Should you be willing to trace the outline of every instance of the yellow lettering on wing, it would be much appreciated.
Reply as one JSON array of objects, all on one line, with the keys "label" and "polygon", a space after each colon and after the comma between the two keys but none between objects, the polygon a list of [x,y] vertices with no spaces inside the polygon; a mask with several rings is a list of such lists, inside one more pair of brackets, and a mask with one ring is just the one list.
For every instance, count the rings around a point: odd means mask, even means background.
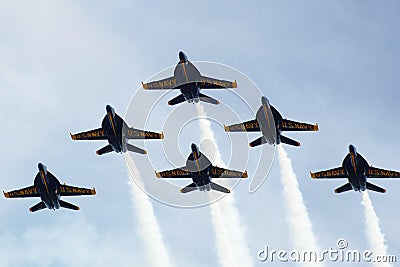
[{"label": "yellow lettering on wing", "polygon": [[285,128],[291,129],[308,130],[313,130],[316,128],[314,127],[316,126],[303,123],[300,123],[288,121],[282,121],[282,126]]},{"label": "yellow lettering on wing", "polygon": [[400,177],[400,176],[398,172],[385,170],[373,168],[374,169],[368,169],[368,173],[370,176],[383,177]]},{"label": "yellow lettering on wing", "polygon": [[60,191],[63,193],[79,194],[83,195],[87,195],[91,194],[92,190],[84,188],[73,187],[67,186],[61,186]]},{"label": "yellow lettering on wing", "polygon": [[159,89],[170,88],[174,88],[176,86],[177,82],[175,78],[170,78],[172,79],[168,79],[159,81],[152,82],[147,84],[147,87],[150,89]]},{"label": "yellow lettering on wing", "polygon": [[160,173],[161,176],[164,177],[168,178],[169,177],[174,177],[185,176],[189,173],[185,170],[179,169],[175,169],[177,170],[165,171]]},{"label": "yellow lettering on wing", "polygon": [[99,130],[97,131],[93,131],[82,133],[76,134],[74,135],[75,139],[83,139],[92,138],[101,137],[105,136],[105,131],[103,130]]},{"label": "yellow lettering on wing", "polygon": [[335,169],[337,170],[332,170],[321,172],[315,173],[315,178],[327,177],[344,176],[345,174],[344,169]]},{"label": "yellow lettering on wing", "polygon": [[139,138],[143,138],[154,139],[160,138],[162,136],[158,133],[156,133],[147,131],[143,131],[135,129],[128,129],[127,134],[128,132],[128,136]]},{"label": "yellow lettering on wing", "polygon": [[232,82],[228,81],[218,80],[217,79],[201,78],[200,83],[202,84],[200,85],[210,84],[215,85],[221,87],[227,88],[231,88],[234,87]]},{"label": "yellow lettering on wing", "polygon": [[34,187],[30,188],[23,189],[17,190],[8,193],[8,197],[12,197],[25,196],[36,195],[37,193],[37,189]]},{"label": "yellow lettering on wing", "polygon": [[212,171],[213,176],[217,176],[219,177],[223,176],[228,177],[234,177],[241,178],[243,174],[243,173],[236,171],[223,169],[221,168],[213,168]]}]

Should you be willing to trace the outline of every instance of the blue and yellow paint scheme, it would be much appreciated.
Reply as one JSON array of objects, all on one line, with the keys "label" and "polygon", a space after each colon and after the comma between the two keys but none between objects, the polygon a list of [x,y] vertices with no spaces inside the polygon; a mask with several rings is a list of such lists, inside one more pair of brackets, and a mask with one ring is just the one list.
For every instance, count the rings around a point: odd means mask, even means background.
[{"label": "blue and yellow paint scheme", "polygon": [[34,185],[24,188],[7,192],[3,192],[6,198],[21,198],[40,197],[42,201],[30,208],[30,212],[34,212],[46,208],[55,210],[61,208],[59,207],[75,210],[79,210],[79,207],[70,203],[61,200],[61,196],[70,196],[91,195],[95,195],[96,191],[94,188],[92,189],[76,187],[63,184],[63,186],[52,173],[48,171],[45,165],[39,162],[38,167],[39,171],[36,176],[34,180]]},{"label": "blue and yellow paint scheme", "polygon": [[107,140],[109,144],[106,146],[96,151],[96,154],[100,155],[111,152],[124,153],[128,151],[143,154],[147,154],[147,151],[132,145],[127,142],[130,139],[163,139],[164,137],[163,133],[158,133],[149,131],[145,131],[129,127],[123,119],[117,114],[115,112],[114,108],[107,104],[106,109],[106,115],[102,121],[101,128],[75,134],[70,134],[73,140]]},{"label": "blue and yellow paint scheme", "polygon": [[180,51],[178,55],[179,61],[174,70],[174,75],[165,79],[154,81],[147,83],[142,83],[143,89],[148,90],[166,90],[179,89],[182,93],[168,102],[169,105],[175,105],[186,101],[190,103],[197,103],[200,101],[216,105],[221,103],[217,100],[201,93],[201,89],[221,89],[236,88],[237,84],[236,80],[234,81],[223,80],[210,77],[202,76],[200,72],[188,59],[184,52]]},{"label": "blue and yellow paint scheme", "polygon": [[155,173],[158,178],[191,178],[193,182],[180,190],[181,193],[187,193],[195,190],[204,191],[216,190],[225,193],[230,193],[230,190],[220,185],[213,182],[212,181],[213,178],[247,178],[248,176],[247,172],[226,169],[212,165],[210,161],[204,154],[200,152],[196,144],[193,143],[191,146],[192,151],[188,157],[185,166],[180,168],[158,172]]},{"label": "blue and yellow paint scheme", "polygon": [[272,106],[264,95],[261,99],[261,105],[256,114],[256,119],[236,124],[224,126],[226,132],[262,132],[262,137],[259,138],[249,143],[250,146],[253,147],[267,143],[267,144],[274,145],[282,143],[294,146],[300,146],[300,143],[287,137],[282,135],[282,131],[318,131],[318,124],[312,125],[314,124],[303,123],[284,119],[274,106]]},{"label": "blue and yellow paint scheme", "polygon": [[311,177],[314,179],[324,179],[347,178],[349,182],[335,190],[335,193],[340,193],[352,190],[362,192],[360,191],[370,190],[381,193],[385,193],[387,191],[385,189],[368,182],[367,183],[367,178],[400,178],[400,173],[396,171],[381,169],[370,166],[363,156],[357,153],[356,149],[354,145],[349,145],[349,152],[344,159],[341,167],[331,169],[314,173],[310,172]]}]

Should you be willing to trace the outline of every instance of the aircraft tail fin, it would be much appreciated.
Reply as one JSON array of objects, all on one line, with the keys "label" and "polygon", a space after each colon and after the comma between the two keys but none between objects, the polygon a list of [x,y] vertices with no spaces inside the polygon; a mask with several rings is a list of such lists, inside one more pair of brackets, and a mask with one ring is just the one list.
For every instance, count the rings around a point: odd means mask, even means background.
[{"label": "aircraft tail fin", "polygon": [[230,193],[230,190],[224,187],[213,182],[210,182],[211,186],[211,189],[225,193]]},{"label": "aircraft tail fin", "polygon": [[302,145],[298,142],[282,135],[280,137],[280,141],[283,143],[294,146],[298,146]]},{"label": "aircraft tail fin", "polygon": [[190,184],[185,187],[181,189],[180,190],[181,193],[187,193],[193,191],[197,189],[196,185],[193,183]]},{"label": "aircraft tail fin", "polygon": [[60,200],[59,201],[61,207],[73,210],[78,210],[81,209],[77,206],[67,202]]},{"label": "aircraft tail fin", "polygon": [[264,136],[261,137],[249,143],[250,146],[253,147],[261,145],[265,143],[267,143],[267,142]]},{"label": "aircraft tail fin", "polygon": [[178,96],[174,98],[169,101],[168,100],[168,105],[175,105],[183,102],[186,101],[186,100],[183,95],[184,94],[182,94],[178,95]]},{"label": "aircraft tail fin", "polygon": [[199,93],[200,100],[204,102],[216,105],[220,104],[221,103],[217,100],[213,98],[208,96],[201,93]]},{"label": "aircraft tail fin", "polygon": [[346,184],[336,189],[335,188],[335,193],[340,193],[352,190],[353,189],[350,183],[346,183]]},{"label": "aircraft tail fin", "polygon": [[367,182],[366,185],[367,189],[370,190],[381,193],[386,193],[386,190],[385,189],[371,183]]},{"label": "aircraft tail fin", "polygon": [[96,151],[96,153],[97,155],[101,155],[112,152],[113,150],[111,146],[112,145],[108,145]]},{"label": "aircraft tail fin", "polygon": [[46,208],[46,207],[43,201],[40,202],[32,207],[30,208],[29,209],[30,212],[35,212],[42,209]]},{"label": "aircraft tail fin", "polygon": [[127,146],[128,151],[130,151],[136,153],[143,154],[147,154],[147,151],[143,149],[137,147],[128,143],[126,144]]}]

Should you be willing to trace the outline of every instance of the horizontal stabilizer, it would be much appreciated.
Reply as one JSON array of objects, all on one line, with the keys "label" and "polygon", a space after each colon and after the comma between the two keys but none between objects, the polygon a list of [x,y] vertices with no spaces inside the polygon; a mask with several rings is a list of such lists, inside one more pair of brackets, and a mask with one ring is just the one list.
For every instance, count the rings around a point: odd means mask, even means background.
[{"label": "horizontal stabilizer", "polygon": [[200,100],[204,102],[216,105],[220,104],[221,103],[217,100],[213,98],[208,96],[201,93],[199,93]]},{"label": "horizontal stabilizer", "polygon": [[128,151],[141,154],[147,154],[147,151],[137,147],[128,143],[126,144],[127,146]]},{"label": "horizontal stabilizer", "polygon": [[80,208],[77,206],[67,202],[60,200],[59,199],[60,206],[67,209],[75,210],[79,210]]},{"label": "horizontal stabilizer", "polygon": [[230,190],[222,186],[212,182],[210,182],[211,186],[211,189],[225,193],[230,193]]},{"label": "horizontal stabilizer", "polygon": [[40,202],[29,209],[30,212],[35,212],[39,210],[41,210],[45,208],[46,208],[46,207],[43,201]]},{"label": "horizontal stabilizer", "polygon": [[174,98],[169,101],[168,100],[168,105],[175,105],[186,101],[186,100],[183,95],[184,94],[180,94],[180,95]]},{"label": "horizontal stabilizer", "polygon": [[193,183],[192,183],[187,186],[181,189],[180,190],[181,193],[187,193],[193,191],[197,189],[196,185]]},{"label": "horizontal stabilizer", "polygon": [[350,183],[348,183],[344,185],[336,189],[335,188],[335,193],[340,193],[352,190],[353,189]]},{"label": "horizontal stabilizer", "polygon": [[298,146],[302,145],[298,142],[282,135],[281,134],[280,139],[281,143],[283,143],[294,146]]},{"label": "horizontal stabilizer", "polygon": [[371,183],[367,182],[366,185],[367,189],[370,190],[381,193],[386,193],[386,190],[385,189]]},{"label": "horizontal stabilizer", "polygon": [[261,137],[249,143],[250,147],[253,147],[261,145],[267,143],[267,142],[264,136]]},{"label": "horizontal stabilizer", "polygon": [[96,153],[97,155],[101,155],[112,152],[113,150],[111,146],[112,145],[108,145],[96,151]]}]

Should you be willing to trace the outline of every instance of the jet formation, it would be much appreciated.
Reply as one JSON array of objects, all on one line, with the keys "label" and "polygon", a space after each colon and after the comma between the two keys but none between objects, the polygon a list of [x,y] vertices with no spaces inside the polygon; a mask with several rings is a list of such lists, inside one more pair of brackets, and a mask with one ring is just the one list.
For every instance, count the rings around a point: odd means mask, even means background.
[{"label": "jet formation", "polygon": [[102,121],[101,128],[75,134],[70,134],[73,140],[107,140],[109,144],[102,148],[96,151],[96,154],[101,155],[111,152],[124,153],[127,151],[143,154],[147,154],[146,150],[137,147],[127,142],[130,139],[163,139],[164,137],[163,133],[158,133],[149,131],[145,131],[129,127],[123,119],[117,114],[115,112],[114,108],[107,104],[106,109],[106,115]]},{"label": "jet formation", "polygon": [[367,178],[400,178],[400,173],[396,171],[381,169],[370,166],[361,154],[357,153],[356,149],[353,145],[349,145],[349,152],[344,159],[341,167],[331,169],[314,173],[310,172],[311,177],[315,179],[324,179],[347,178],[349,182],[334,190],[335,193],[340,193],[352,190],[362,192],[360,191],[370,190],[375,191],[380,193],[384,193],[387,191],[385,189],[371,183],[367,182]]},{"label": "jet formation", "polygon": [[261,105],[256,114],[256,119],[228,126],[224,126],[226,132],[261,132],[263,136],[251,142],[248,144],[252,147],[258,146],[266,143],[272,145],[283,143],[294,146],[300,146],[300,143],[287,137],[282,135],[282,131],[318,131],[318,124],[313,125],[284,119],[274,106],[272,106],[264,95],[261,99]]},{"label": "jet formation", "polygon": [[61,184],[57,178],[49,171],[47,169],[45,165],[39,162],[38,167],[39,171],[35,177],[33,186],[29,186],[24,188],[8,192],[3,191],[5,198],[23,198],[40,197],[42,201],[33,206],[28,210],[31,212],[35,212],[46,208],[55,210],[60,208],[60,207],[73,210],[79,210],[80,208],[73,204],[61,200],[61,196],[69,196],[92,195],[96,194],[95,188],[91,189],[77,187]]},{"label": "jet formation", "polygon": [[167,102],[170,105],[175,105],[186,101],[190,103],[197,103],[201,101],[216,105],[220,103],[219,101],[200,92],[201,89],[218,89],[237,88],[237,81],[232,81],[222,80],[210,77],[202,76],[200,72],[188,59],[184,52],[180,51],[179,54],[179,61],[174,70],[174,76],[163,79],[162,80],[152,81],[148,83],[142,83],[143,88],[146,90],[161,90],[180,89],[181,94]]},{"label": "jet formation", "polygon": [[204,191],[216,190],[225,193],[230,193],[230,190],[224,187],[213,182],[212,181],[213,178],[247,178],[248,176],[246,171],[242,172],[243,171],[230,170],[219,167],[213,165],[210,161],[204,154],[200,152],[198,146],[192,142],[191,147],[191,152],[188,157],[185,166],[180,168],[158,172],[155,173],[158,178],[191,178],[193,182],[180,190],[181,193],[187,193],[195,190]]}]

